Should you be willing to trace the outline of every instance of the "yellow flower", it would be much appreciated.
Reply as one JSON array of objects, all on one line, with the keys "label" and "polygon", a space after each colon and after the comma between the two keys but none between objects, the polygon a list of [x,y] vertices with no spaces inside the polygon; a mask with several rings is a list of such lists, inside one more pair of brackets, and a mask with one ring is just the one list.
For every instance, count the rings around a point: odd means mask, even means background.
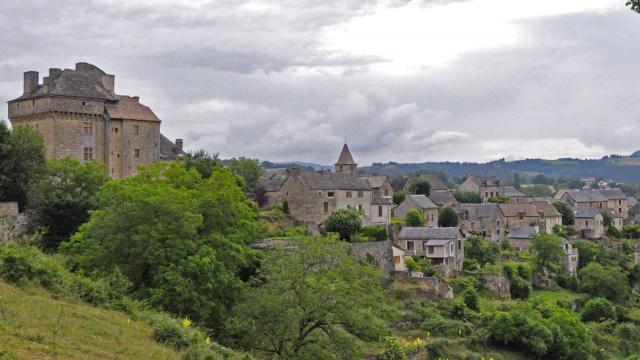
[{"label": "yellow flower", "polygon": [[206,344],[209,345],[211,344],[211,341],[209,337],[208,336],[205,340]]},{"label": "yellow flower", "polygon": [[190,327],[191,323],[191,320],[187,317],[185,317],[182,321],[182,325],[185,329],[186,328]]}]

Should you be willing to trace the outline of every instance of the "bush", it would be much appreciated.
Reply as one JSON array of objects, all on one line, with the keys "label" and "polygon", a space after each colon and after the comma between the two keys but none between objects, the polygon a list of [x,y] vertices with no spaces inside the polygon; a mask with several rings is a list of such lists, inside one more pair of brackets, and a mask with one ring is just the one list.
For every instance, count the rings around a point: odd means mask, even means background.
[{"label": "bush", "polygon": [[406,197],[406,193],[401,191],[399,192],[394,192],[393,197],[393,203],[397,205],[401,204],[405,199]]},{"label": "bush", "polygon": [[183,349],[189,346],[189,342],[186,334],[184,330],[173,324],[165,324],[165,325],[155,328],[152,335],[153,339],[157,342],[171,347],[177,350]]},{"label": "bush", "polygon": [[388,237],[386,228],[383,226],[367,226],[369,227],[364,227],[360,230],[359,234],[363,236],[371,238],[375,240],[376,241],[383,241],[387,240]]},{"label": "bush", "polygon": [[420,209],[412,209],[407,212],[405,221],[408,226],[413,227],[419,227],[424,226],[426,222],[424,214],[422,210]]},{"label": "bush", "polygon": [[436,339],[427,344],[426,347],[428,351],[428,359],[440,359],[444,358],[447,354],[447,350],[449,343],[446,339]]},{"label": "bush", "polygon": [[616,312],[612,304],[607,300],[603,298],[593,298],[588,301],[585,305],[582,311],[581,315],[582,321],[593,321],[602,322],[608,320],[616,320]]},{"label": "bush", "polygon": [[454,227],[458,225],[458,216],[456,212],[453,208],[449,206],[444,206],[446,207],[441,208],[439,212],[438,221],[440,227]]},{"label": "bush", "polygon": [[361,220],[359,214],[355,211],[351,209],[340,209],[328,216],[324,223],[326,232],[331,232],[339,234],[342,240],[350,240],[352,236],[360,230],[361,226]]},{"label": "bush", "polygon": [[383,360],[406,360],[406,355],[402,349],[399,343],[395,338],[391,337],[384,337],[383,340],[385,347],[384,352],[378,356],[378,359]]},{"label": "bush", "polygon": [[480,193],[478,192],[470,192],[458,190],[454,191],[454,196],[459,203],[478,203],[476,204],[482,203],[482,197]]},{"label": "bush", "polygon": [[513,276],[511,279],[510,294],[513,299],[527,299],[531,292],[531,285],[525,280],[519,276]]},{"label": "bush", "polygon": [[468,288],[464,291],[463,296],[464,302],[468,308],[475,311],[479,311],[479,299],[478,294],[475,290],[474,288]]},{"label": "bush", "polygon": [[556,283],[562,288],[574,291],[574,292],[578,290],[579,286],[578,280],[574,276],[562,275],[558,275],[556,278]]},{"label": "bush", "polygon": [[579,271],[580,285],[581,291],[597,296],[604,297],[610,300],[621,300],[626,298],[629,293],[629,286],[627,277],[620,268],[611,266],[603,266],[597,263],[592,262]]},{"label": "bush", "polygon": [[413,272],[418,270],[419,268],[419,267],[416,261],[411,257],[407,257],[405,260],[405,265],[409,271]]}]

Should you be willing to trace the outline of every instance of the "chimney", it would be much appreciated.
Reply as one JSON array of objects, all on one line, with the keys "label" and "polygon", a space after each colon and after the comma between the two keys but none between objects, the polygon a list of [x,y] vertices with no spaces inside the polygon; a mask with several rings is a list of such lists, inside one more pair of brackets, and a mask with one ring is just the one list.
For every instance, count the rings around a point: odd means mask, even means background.
[{"label": "chimney", "polygon": [[103,75],[102,76],[102,85],[108,90],[112,92],[115,92],[115,75],[105,74]]},{"label": "chimney", "polygon": [[176,150],[177,152],[182,153],[183,151],[183,139],[177,139],[175,140]]},{"label": "chimney", "polygon": [[28,71],[24,73],[24,94],[28,94],[33,92],[37,89],[39,80],[39,73],[36,71]]}]

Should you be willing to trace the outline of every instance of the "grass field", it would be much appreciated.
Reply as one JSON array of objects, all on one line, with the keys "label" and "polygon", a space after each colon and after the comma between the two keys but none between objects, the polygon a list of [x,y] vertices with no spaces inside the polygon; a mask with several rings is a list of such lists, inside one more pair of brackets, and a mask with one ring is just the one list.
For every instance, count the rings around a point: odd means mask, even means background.
[{"label": "grass field", "polygon": [[101,309],[87,305],[72,303],[56,300],[48,291],[35,287],[19,288],[0,281],[0,360],[30,359],[178,359],[178,354],[172,350],[157,343],[151,337],[152,328],[145,323],[130,320],[128,316],[120,312]]}]

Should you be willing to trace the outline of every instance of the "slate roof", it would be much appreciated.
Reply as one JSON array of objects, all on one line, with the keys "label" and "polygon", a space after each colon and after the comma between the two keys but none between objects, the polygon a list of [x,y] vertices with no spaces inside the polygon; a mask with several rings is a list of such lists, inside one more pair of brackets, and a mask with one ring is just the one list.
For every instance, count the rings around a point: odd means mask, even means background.
[{"label": "slate roof", "polygon": [[83,65],[83,70],[64,69],[38,86],[34,92],[23,95],[11,101],[28,99],[43,96],[61,96],[109,100],[113,101],[118,100],[116,94],[105,88],[102,83],[102,76],[106,74],[96,66],[84,63],[79,63]]},{"label": "slate roof", "polygon": [[260,179],[260,185],[268,192],[275,192],[279,191],[281,187],[289,176],[288,169],[284,168],[278,169],[266,169]]},{"label": "slate roof", "polygon": [[364,180],[368,181],[372,188],[378,188],[382,187],[382,186],[387,179],[387,177],[385,176],[361,176],[360,178]]},{"label": "slate roof", "polygon": [[336,163],[336,165],[357,165],[354,160],[346,143],[345,143],[340,154],[338,159]]},{"label": "slate roof", "polygon": [[478,185],[481,186],[498,186],[499,184],[499,180],[494,176],[479,176],[469,175],[468,177]]},{"label": "slate roof", "polygon": [[419,195],[410,195],[410,198],[420,207],[424,209],[430,209],[437,208],[437,204],[436,206],[427,196],[421,194]]},{"label": "slate roof", "polygon": [[566,195],[572,198],[576,202],[601,202],[608,201],[608,198],[604,196],[601,192],[595,190],[587,189],[586,190],[574,191],[566,191]]},{"label": "slate roof", "polygon": [[499,204],[498,206],[503,215],[507,217],[512,217],[519,216],[522,212],[527,217],[538,217],[539,215],[536,206],[529,204]]},{"label": "slate roof", "polygon": [[400,240],[405,239],[455,239],[463,237],[463,235],[458,227],[433,228],[423,227],[403,227],[398,236]]},{"label": "slate roof", "polygon": [[511,230],[508,235],[507,238],[518,239],[528,239],[532,237],[534,235],[539,232],[539,228],[534,226],[522,226]]},{"label": "slate roof", "polygon": [[443,205],[449,203],[453,204],[457,203],[457,201],[454,196],[452,190],[440,190],[434,191],[432,190],[429,197],[435,204],[439,205]]},{"label": "slate roof", "polygon": [[106,107],[109,114],[113,119],[124,119],[148,121],[160,121],[150,108],[142,104],[135,98],[128,96],[117,95],[118,102],[114,104],[107,104]]},{"label": "slate roof", "polygon": [[562,215],[552,204],[546,201],[542,200],[536,200],[538,201],[533,201],[532,204],[540,211],[542,211],[545,217],[561,217]]},{"label": "slate roof", "polygon": [[160,133],[160,160],[174,160],[181,156],[185,155],[184,151],[179,151],[174,143],[166,137]]},{"label": "slate roof", "polygon": [[624,216],[613,209],[605,208],[606,209],[601,209],[601,212],[607,212],[614,218],[624,218]]},{"label": "slate roof", "polygon": [[635,215],[640,214],[640,203],[638,203],[629,208],[629,214],[631,215]]},{"label": "slate roof", "polygon": [[627,196],[618,188],[614,188],[616,189],[603,189],[593,190],[597,192],[598,192],[603,196],[609,200],[622,200],[627,199]]},{"label": "slate roof", "polygon": [[429,246],[445,246],[452,242],[454,240],[452,239],[431,239],[427,241],[426,245]]},{"label": "slate roof", "polygon": [[600,214],[601,209],[591,208],[573,208],[575,218],[593,218]]},{"label": "slate roof", "polygon": [[319,172],[313,171],[300,171],[300,173],[296,175],[308,188],[315,190],[360,190],[364,191],[371,190],[371,187],[368,182],[361,179],[348,173],[338,173],[326,171]]},{"label": "slate roof", "polygon": [[627,198],[628,202],[628,206],[631,207],[636,206],[634,205],[638,204],[638,200],[636,198],[632,197],[629,197]]},{"label": "slate roof", "polygon": [[372,195],[371,205],[392,205],[393,201],[391,197],[384,197],[377,193],[378,192],[373,192]]},{"label": "slate roof", "polygon": [[504,196],[513,197],[526,197],[526,195],[518,190],[514,187],[510,186],[505,186],[507,187],[503,187],[502,191],[502,195]]},{"label": "slate roof", "polygon": [[468,212],[468,219],[473,221],[477,220],[481,218],[493,217],[497,216],[498,210],[498,205],[493,203],[479,204],[463,204],[458,204],[453,207],[460,213],[464,211]]}]

